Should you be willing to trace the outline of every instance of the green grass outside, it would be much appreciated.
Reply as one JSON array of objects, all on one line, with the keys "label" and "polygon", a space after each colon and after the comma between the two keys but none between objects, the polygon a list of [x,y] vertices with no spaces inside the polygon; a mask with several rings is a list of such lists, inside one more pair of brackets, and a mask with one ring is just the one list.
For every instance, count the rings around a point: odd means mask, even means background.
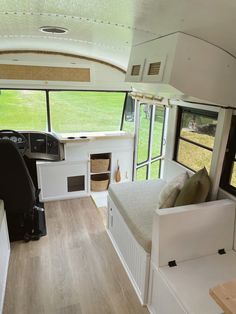
[{"label": "green grass outside", "polygon": [[50,103],[52,127],[54,131],[59,132],[98,131],[118,131],[120,127],[122,113],[125,96],[125,93],[113,92],[50,92]]},{"label": "green grass outside", "polygon": [[[196,171],[200,170],[201,168],[206,167],[209,173],[211,162],[212,156],[212,152],[208,150],[189,143],[185,141],[181,140],[180,140],[179,144],[178,159],[179,162]],[[206,146],[207,147],[213,148],[214,144],[214,137],[206,134],[201,134],[189,131],[186,129],[182,129],[181,134],[181,136],[192,141],[196,143],[199,143]]]},{"label": "green grass outside", "polygon": [[[144,110],[146,105],[141,105],[140,112],[140,123],[138,149],[138,154],[137,159],[139,164],[140,163],[147,161],[148,157],[148,143],[149,139],[150,119],[150,115],[147,115]],[[157,108],[156,110],[155,121],[153,131],[153,141],[152,154],[152,158],[159,156],[161,152],[161,147],[162,131],[164,119],[164,108]],[[159,172],[160,162],[156,161],[151,163],[150,179],[158,178]],[[147,167],[144,166],[136,170],[136,180],[145,180],[146,178]],[[128,132],[134,132],[134,122],[124,121],[123,129]]]},{"label": "green grass outside", "polygon": [[[114,92],[50,92],[50,101],[52,128],[54,132],[63,132],[96,131],[115,131],[119,130],[125,95],[125,93]],[[46,121],[46,105],[45,92],[41,91],[3,90],[0,96],[0,128],[3,129],[7,128],[19,130],[36,130],[45,131],[47,128]]]},{"label": "green grass outside", "polygon": [[46,107],[45,105],[46,101],[45,97],[45,93],[40,91],[30,91],[2,90],[0,96],[0,128],[3,129],[28,130],[38,130],[42,131],[46,130]]}]

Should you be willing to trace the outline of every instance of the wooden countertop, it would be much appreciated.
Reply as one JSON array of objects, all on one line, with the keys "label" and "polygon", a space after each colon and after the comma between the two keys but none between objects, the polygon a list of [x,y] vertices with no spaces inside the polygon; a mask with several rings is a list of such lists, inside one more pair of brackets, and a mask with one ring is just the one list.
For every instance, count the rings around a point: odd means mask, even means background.
[{"label": "wooden countertop", "polygon": [[225,314],[236,314],[236,279],[234,279],[234,280],[223,283],[216,286],[210,289],[209,292],[211,296],[216,302],[224,311]]}]

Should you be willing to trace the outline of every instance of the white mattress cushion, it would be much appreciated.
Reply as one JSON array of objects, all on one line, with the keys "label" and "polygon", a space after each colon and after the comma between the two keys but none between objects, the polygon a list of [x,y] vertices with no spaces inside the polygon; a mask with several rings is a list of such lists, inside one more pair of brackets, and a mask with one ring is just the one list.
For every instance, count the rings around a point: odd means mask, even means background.
[{"label": "white mattress cushion", "polygon": [[167,266],[159,268],[159,270],[163,278],[185,308],[188,313],[201,314],[219,314],[223,312],[221,308],[214,301],[209,294],[209,289],[219,284],[236,278],[236,251],[228,251],[227,254],[221,255],[217,254],[215,255],[211,255],[195,259],[180,263],[175,267],[169,267]]},{"label": "white mattress cushion", "polygon": [[157,207],[157,204],[160,191],[166,183],[164,180],[159,179],[157,180],[152,180],[133,182],[127,182],[116,184],[111,184],[108,191],[109,195],[113,201],[138,243],[143,247],[146,252],[151,253],[152,224],[154,211]]}]

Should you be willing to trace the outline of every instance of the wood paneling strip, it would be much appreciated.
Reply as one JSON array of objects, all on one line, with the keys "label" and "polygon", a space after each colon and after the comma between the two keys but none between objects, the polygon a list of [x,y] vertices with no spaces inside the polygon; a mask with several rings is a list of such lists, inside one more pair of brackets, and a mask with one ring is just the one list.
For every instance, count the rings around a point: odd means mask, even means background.
[{"label": "wood paneling strip", "polygon": [[55,81],[65,81],[86,82],[90,82],[90,68],[81,68],[59,67],[35,66],[16,65],[0,64],[0,79],[26,80],[32,80]]}]

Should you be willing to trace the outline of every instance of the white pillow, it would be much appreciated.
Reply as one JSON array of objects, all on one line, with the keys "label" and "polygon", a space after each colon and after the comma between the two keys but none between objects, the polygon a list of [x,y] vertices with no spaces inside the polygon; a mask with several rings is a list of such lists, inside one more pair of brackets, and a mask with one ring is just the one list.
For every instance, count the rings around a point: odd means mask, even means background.
[{"label": "white pillow", "polygon": [[179,175],[167,183],[163,188],[160,193],[158,201],[157,208],[166,208],[173,207],[176,199],[187,180],[188,180],[189,176],[187,172],[186,172]]}]

